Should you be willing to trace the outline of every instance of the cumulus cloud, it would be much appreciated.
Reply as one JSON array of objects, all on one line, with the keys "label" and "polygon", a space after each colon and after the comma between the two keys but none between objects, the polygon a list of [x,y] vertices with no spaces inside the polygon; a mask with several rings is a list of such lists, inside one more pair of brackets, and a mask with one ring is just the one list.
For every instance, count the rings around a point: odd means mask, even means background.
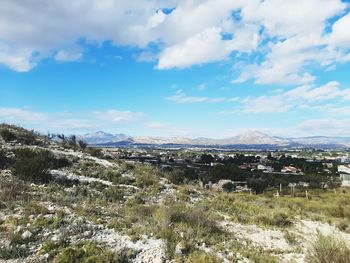
[{"label": "cumulus cloud", "polygon": [[197,34],[181,43],[165,48],[165,50],[160,53],[159,57],[159,61],[157,67],[159,69],[167,69],[176,67],[179,68],[185,68],[190,66],[194,64],[200,64],[224,60],[231,53],[230,41],[223,41],[220,32],[220,28],[209,28],[204,31]]},{"label": "cumulus cloud", "polygon": [[[186,68],[197,65],[225,60],[236,65],[239,76],[234,82],[241,82],[253,79],[258,83],[311,84],[315,79],[311,70],[316,66],[327,70],[333,68],[336,63],[344,63],[350,60],[349,45],[350,34],[349,30],[350,16],[347,12],[348,4],[339,0],[254,0],[250,1],[234,0],[215,0],[197,1],[181,0],[161,1],[157,0],[141,1],[111,0],[104,1],[94,0],[77,1],[59,0],[48,1],[42,0],[35,1],[3,0],[0,4],[0,63],[16,71],[29,71],[45,58],[54,58],[61,61],[75,61],[83,56],[84,50],[80,40],[91,45],[99,45],[105,41],[110,41],[113,45],[136,47],[140,55],[135,57],[142,61],[155,61],[157,69]],[[157,47],[155,54],[149,52],[149,45]],[[65,47],[75,47],[70,50]],[[77,52],[76,47],[82,48]]]}]

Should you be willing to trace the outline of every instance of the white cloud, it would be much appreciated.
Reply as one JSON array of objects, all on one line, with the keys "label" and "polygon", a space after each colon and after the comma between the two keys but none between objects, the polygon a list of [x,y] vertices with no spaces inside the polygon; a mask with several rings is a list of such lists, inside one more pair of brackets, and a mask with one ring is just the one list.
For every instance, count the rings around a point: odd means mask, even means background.
[{"label": "white cloud", "polygon": [[251,98],[247,98],[242,102],[243,106],[242,112],[246,113],[279,113],[284,112],[292,108],[291,104],[286,104],[281,96],[259,96],[261,97]]},{"label": "white cloud", "polygon": [[97,111],[93,112],[94,115],[96,119],[107,121],[115,123],[117,122],[121,122],[130,121],[135,119],[143,115],[141,112],[137,113],[130,111],[122,111],[111,109],[110,110],[104,111]]},{"label": "white cloud", "polygon": [[200,103],[211,103],[230,102],[235,102],[239,100],[239,98],[237,97],[215,97],[195,96],[189,96],[185,94],[182,90],[178,90],[175,95],[170,96],[165,99],[167,99],[176,103],[181,104]]},{"label": "white cloud", "polygon": [[331,17],[341,12],[346,8],[346,4],[336,0],[295,0],[291,1],[281,0],[268,0],[264,1],[254,1],[256,5],[250,5],[244,8],[242,14],[245,21],[254,21],[261,24],[265,27],[268,34],[274,36],[290,37],[298,35],[322,34],[324,29],[326,20]]},{"label": "white cloud", "polygon": [[340,83],[335,81],[332,81],[320,87],[313,88],[310,86],[301,86],[291,90],[287,92],[286,93],[285,95],[292,98],[293,99],[305,99],[310,101],[327,100],[335,98],[341,96],[345,92],[340,90]]},{"label": "white cloud", "polygon": [[329,42],[332,44],[337,46],[349,48],[350,46],[350,30],[349,32],[350,24],[350,14],[347,14],[334,23],[332,27],[332,31],[329,36]]},{"label": "white cloud", "polygon": [[66,50],[60,50],[56,53],[55,58],[58,61],[75,61],[79,60],[82,56],[82,54],[81,52],[77,52]]},{"label": "white cloud", "polygon": [[[350,89],[340,89],[340,83],[335,81],[331,81],[322,86],[316,87],[312,85],[303,85],[288,91],[278,90],[276,95],[267,96],[249,97],[237,99],[240,104],[239,106],[232,110],[227,110],[219,112],[219,114],[224,115],[244,113],[279,113],[288,111],[292,109],[307,110],[311,110],[321,112],[326,112],[329,114],[334,114],[337,112],[342,114],[346,113],[349,107],[334,107],[334,104],[324,105],[319,102],[331,101],[336,98],[338,103],[342,101],[346,101],[350,99]],[[347,112],[350,116],[350,111]]]},{"label": "white cloud", "polygon": [[0,108],[0,118],[4,120],[2,121],[15,123],[17,122],[36,123],[43,122],[47,120],[47,118],[46,114],[38,112],[35,112],[27,110],[16,108]]},{"label": "white cloud", "polygon": [[298,125],[298,129],[299,128],[304,131],[310,133],[319,134],[323,134],[328,133],[326,134],[340,135],[344,135],[348,136],[349,135],[350,123],[350,119],[332,119],[325,118],[321,119],[317,119],[309,120],[303,122]]},{"label": "white cloud", "polygon": [[159,69],[167,69],[176,67],[179,68],[185,68],[195,64],[200,64],[224,60],[231,53],[230,41],[226,41],[222,40],[221,31],[219,28],[209,28],[204,31],[197,34],[183,42],[166,48],[160,53],[159,57],[159,61],[157,67]]},{"label": "white cloud", "polygon": [[[139,60],[144,61],[158,60],[156,65],[157,69],[186,68],[196,65],[226,60],[244,66],[238,67],[240,75],[235,82],[242,82],[253,78],[258,83],[311,84],[316,79],[312,74],[313,68],[333,69],[336,63],[344,63],[350,61],[349,47],[350,32],[349,34],[350,16],[346,12],[348,4],[339,0],[253,0],[249,1],[237,0],[207,0],[203,1],[181,0],[162,1],[156,0],[129,1],[125,0],[88,0],[82,1],[54,0],[50,1],[40,0],[35,1],[3,0],[0,4],[0,63],[16,71],[30,71],[41,59],[50,58],[67,61],[74,61],[83,56],[83,47],[77,51],[81,39],[92,45],[98,46],[105,41],[110,41],[115,45],[137,47],[140,53]],[[157,47],[158,53],[154,54],[149,51],[149,44]],[[174,9],[169,13],[162,12],[163,8]],[[337,21],[329,20],[335,17],[340,17]]]},{"label": "white cloud", "polygon": [[32,56],[32,52],[30,49],[22,48],[17,48],[17,49],[3,43],[1,43],[1,37],[0,40],[0,64],[6,65],[7,66],[11,69],[20,72],[25,72],[31,70],[36,64],[33,60]]},{"label": "white cloud", "polygon": [[45,112],[37,112],[30,110],[18,108],[0,108],[0,122],[3,122],[22,125],[41,130],[46,129],[56,132],[62,131],[67,132],[81,130],[94,130],[108,128],[118,127],[122,124],[137,122],[144,114],[139,112],[123,111],[112,109],[104,111],[82,112],[55,112],[51,113]]}]

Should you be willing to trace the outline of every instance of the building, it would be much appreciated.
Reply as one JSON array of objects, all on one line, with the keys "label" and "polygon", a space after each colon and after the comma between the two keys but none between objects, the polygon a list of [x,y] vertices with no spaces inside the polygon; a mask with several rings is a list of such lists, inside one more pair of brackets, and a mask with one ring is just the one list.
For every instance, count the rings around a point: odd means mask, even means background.
[{"label": "building", "polygon": [[282,170],[281,168],[281,172],[284,173],[299,173],[300,171],[300,170],[292,166],[284,166]]},{"label": "building", "polygon": [[341,159],[341,163],[350,164],[350,157],[342,157]]},{"label": "building", "polygon": [[339,165],[338,167],[338,171],[340,175],[340,177],[342,181],[342,186],[350,186],[350,165]]},{"label": "building", "polygon": [[273,167],[269,166],[264,166],[266,165],[259,164],[257,167],[257,169],[263,171],[268,172],[272,172],[274,171]]}]

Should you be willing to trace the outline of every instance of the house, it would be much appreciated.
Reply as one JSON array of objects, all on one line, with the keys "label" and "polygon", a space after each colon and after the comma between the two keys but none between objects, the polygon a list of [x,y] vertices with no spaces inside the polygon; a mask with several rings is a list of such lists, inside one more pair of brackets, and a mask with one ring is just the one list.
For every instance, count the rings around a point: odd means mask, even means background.
[{"label": "house", "polygon": [[338,167],[338,171],[340,175],[340,177],[342,181],[342,186],[350,186],[350,165],[339,165]]},{"label": "house", "polygon": [[273,167],[269,166],[261,165],[263,164],[258,164],[257,167],[257,169],[263,171],[268,172],[272,172],[274,171]]},{"label": "house", "polygon": [[281,172],[284,173],[299,173],[300,171],[299,169],[292,166],[284,166],[282,170],[281,168]]},{"label": "house", "polygon": [[340,163],[350,164],[350,157],[341,157],[340,161],[342,162]]}]

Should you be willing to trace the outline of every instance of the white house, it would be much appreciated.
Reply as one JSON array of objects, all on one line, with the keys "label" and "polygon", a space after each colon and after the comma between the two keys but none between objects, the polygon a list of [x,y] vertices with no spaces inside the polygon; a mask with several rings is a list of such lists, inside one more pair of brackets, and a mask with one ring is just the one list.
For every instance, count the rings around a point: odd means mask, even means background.
[{"label": "white house", "polygon": [[350,186],[350,166],[348,165],[339,165],[338,168],[338,172],[340,173],[340,177],[342,180],[342,186]]},{"label": "white house", "polygon": [[341,159],[341,163],[344,163],[349,164],[350,162],[350,157],[342,157]]},{"label": "white house", "polygon": [[267,166],[260,164],[258,164],[257,167],[258,171],[259,170],[270,172],[273,172],[274,170],[271,166]]}]

